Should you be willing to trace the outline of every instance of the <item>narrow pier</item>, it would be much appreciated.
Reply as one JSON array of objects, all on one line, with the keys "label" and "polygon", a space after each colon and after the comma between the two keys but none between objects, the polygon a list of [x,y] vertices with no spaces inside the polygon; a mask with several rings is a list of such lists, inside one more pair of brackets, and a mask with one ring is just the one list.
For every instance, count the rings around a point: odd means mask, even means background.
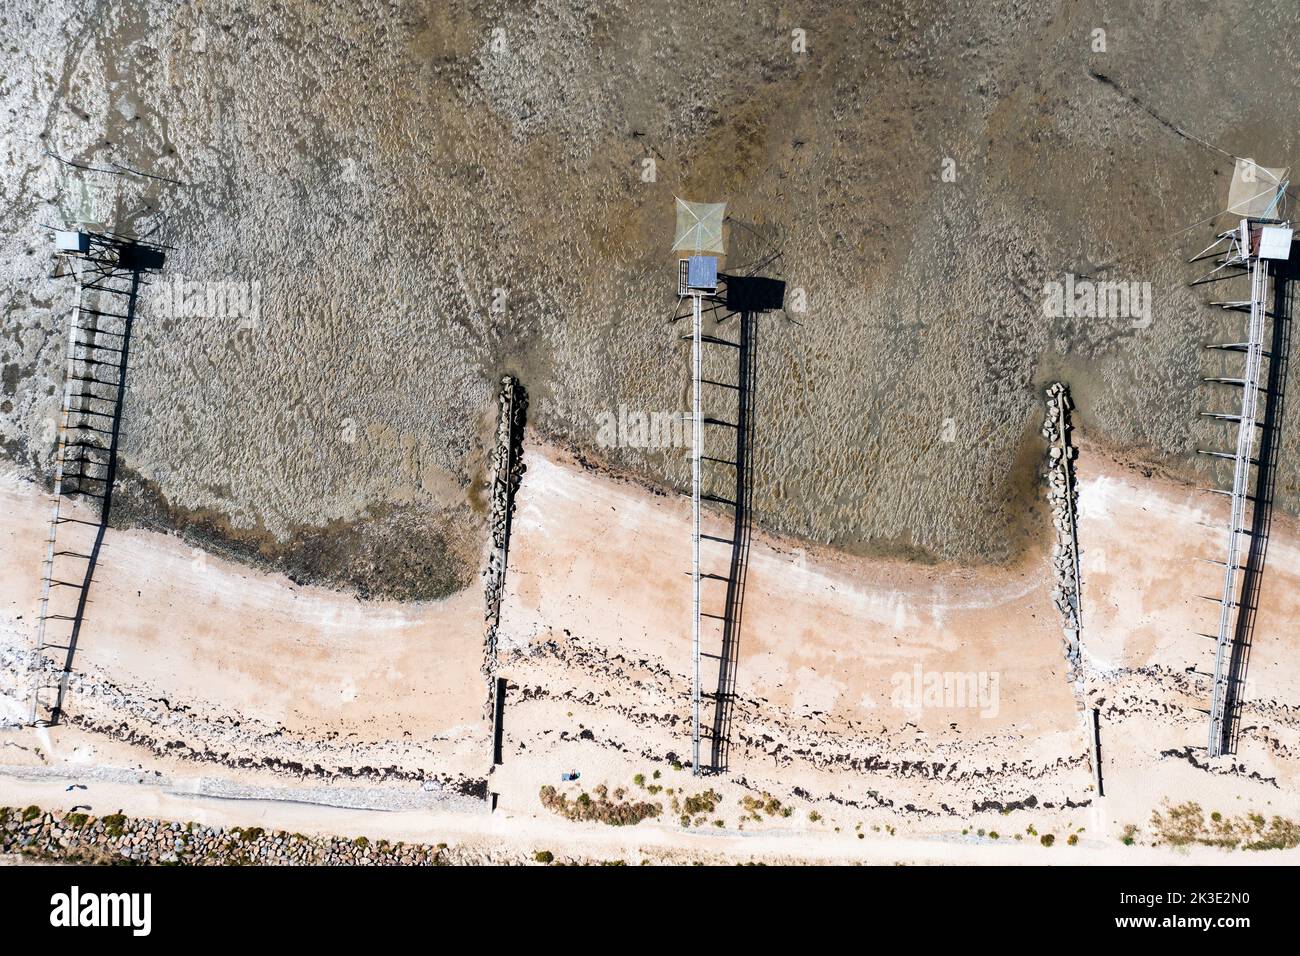
[{"label": "narrow pier", "polygon": [[[56,725],[63,715],[78,641],[85,621],[89,592],[108,526],[117,465],[117,455],[132,328],[143,274],[162,268],[164,256],[161,250],[119,236],[89,232],[63,231],[55,233],[56,249],[77,281],[77,303],[68,321],[65,371],[55,453],[52,498],[35,651],[33,656],[29,723]],[[74,502],[78,506],[77,517],[69,513]]]}]

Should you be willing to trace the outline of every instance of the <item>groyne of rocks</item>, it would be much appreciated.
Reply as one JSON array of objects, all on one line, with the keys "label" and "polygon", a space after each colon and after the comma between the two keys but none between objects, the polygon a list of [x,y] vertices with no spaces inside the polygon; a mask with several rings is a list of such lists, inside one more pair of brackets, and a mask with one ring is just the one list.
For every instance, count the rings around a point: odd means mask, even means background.
[{"label": "groyne of rocks", "polygon": [[484,575],[485,611],[485,632],[483,673],[488,685],[485,715],[491,718],[494,712],[497,637],[508,556],[510,529],[514,506],[514,497],[525,469],[522,459],[523,432],[526,421],[527,393],[515,377],[507,376],[501,380],[500,403],[495,448],[492,463],[492,479],[489,523],[492,545]]},{"label": "groyne of rocks", "polygon": [[1056,536],[1051,559],[1053,578],[1052,599],[1062,619],[1064,651],[1067,664],[1067,679],[1078,703],[1088,745],[1095,789],[1099,796],[1103,794],[1100,747],[1100,716],[1088,703],[1082,647],[1082,596],[1077,509],[1077,489],[1074,463],[1077,454],[1070,437],[1070,415],[1073,405],[1068,388],[1064,383],[1055,382],[1046,389],[1046,415],[1041,433],[1048,442],[1047,491]]},{"label": "groyne of rocks", "polygon": [[1063,383],[1057,382],[1046,388],[1047,412],[1041,433],[1048,442],[1047,491],[1056,538],[1052,551],[1053,590],[1052,599],[1062,619],[1064,651],[1068,666],[1067,677],[1077,694],[1082,695],[1081,636],[1082,616],[1077,525],[1077,493],[1074,474],[1075,449],[1071,446],[1069,413],[1072,405],[1068,389]]}]

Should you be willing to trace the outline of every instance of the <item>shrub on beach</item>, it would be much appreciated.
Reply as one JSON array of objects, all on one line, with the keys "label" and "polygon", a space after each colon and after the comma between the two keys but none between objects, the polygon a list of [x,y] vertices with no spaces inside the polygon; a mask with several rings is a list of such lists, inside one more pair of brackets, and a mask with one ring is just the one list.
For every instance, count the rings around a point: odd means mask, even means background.
[{"label": "shrub on beach", "polygon": [[594,821],[616,826],[634,825],[645,819],[659,816],[662,811],[660,804],[640,801],[625,801],[611,798],[602,792],[594,799],[587,793],[581,793],[577,799],[570,801],[567,796],[558,792],[554,787],[548,785],[541,788],[539,797],[543,806],[567,819],[579,822]]}]

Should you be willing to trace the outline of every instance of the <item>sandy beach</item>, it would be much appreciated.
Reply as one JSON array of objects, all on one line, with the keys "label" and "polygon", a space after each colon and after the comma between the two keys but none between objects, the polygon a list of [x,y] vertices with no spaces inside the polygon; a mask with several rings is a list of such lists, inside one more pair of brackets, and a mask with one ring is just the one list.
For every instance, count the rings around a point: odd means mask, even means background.
[{"label": "sandy beach", "polygon": [[[1089,703],[1100,710],[1104,798],[1095,793],[1079,705],[1068,688],[1045,551],[1009,568],[966,569],[852,557],[756,533],[750,557],[728,773],[693,779],[689,756],[689,500],[660,494],[529,436],[513,528],[500,630],[499,674],[507,679],[501,765],[492,767],[491,724],[484,717],[482,592],[473,587],[442,601],[410,604],[370,602],[223,561],[156,532],[110,530],[77,657],[67,723],[53,728],[0,730],[0,802],[216,821],[454,841],[486,860],[522,859],[541,845],[577,856],[978,863],[991,848],[1005,862],[1233,862],[1245,853],[1152,847],[1151,812],[1190,801],[1222,814],[1300,815],[1300,672],[1293,621],[1300,615],[1300,549],[1291,523],[1274,523],[1237,755],[1207,763],[1203,751],[1209,643],[1195,634],[1212,628],[1215,569],[1195,559],[1215,553],[1219,502],[1084,444],[1078,462]],[[24,706],[22,668],[34,636],[46,500],[35,485],[8,474],[0,482],[0,587],[3,712],[15,723]],[[538,798],[545,785],[573,799],[602,787],[660,807],[660,815],[626,828],[564,820]],[[908,697],[907,689],[930,674],[970,675],[973,699]],[[708,793],[710,810],[680,818],[675,802]],[[750,812],[744,800],[779,801],[783,813]],[[1248,854],[1254,860],[1296,859],[1296,850]],[[1035,839],[1050,832],[1059,839],[1049,851]]]}]

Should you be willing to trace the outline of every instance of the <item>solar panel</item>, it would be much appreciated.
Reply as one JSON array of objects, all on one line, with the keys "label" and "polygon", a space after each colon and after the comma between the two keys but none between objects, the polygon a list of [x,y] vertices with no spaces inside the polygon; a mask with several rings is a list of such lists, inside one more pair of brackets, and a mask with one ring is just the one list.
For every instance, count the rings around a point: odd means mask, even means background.
[{"label": "solar panel", "polygon": [[690,288],[714,290],[717,286],[717,258],[713,256],[696,255],[688,257],[688,278],[687,283]]},{"label": "solar panel", "polygon": [[1259,254],[1261,259],[1284,260],[1289,259],[1293,235],[1293,228],[1282,226],[1264,226],[1261,231]]}]

